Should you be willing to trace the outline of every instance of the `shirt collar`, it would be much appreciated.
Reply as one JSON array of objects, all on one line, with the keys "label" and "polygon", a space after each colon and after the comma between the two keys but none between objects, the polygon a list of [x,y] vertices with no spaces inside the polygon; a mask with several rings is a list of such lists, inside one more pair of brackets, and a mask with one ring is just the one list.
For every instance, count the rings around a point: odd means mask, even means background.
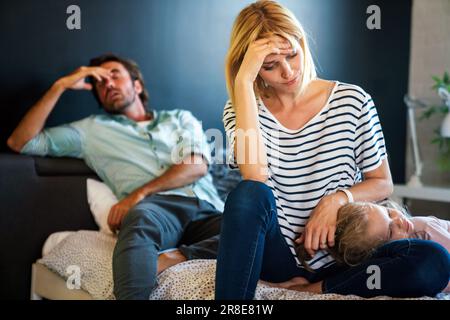
[{"label": "shirt collar", "polygon": [[[128,117],[122,114],[109,114],[111,115],[107,115],[112,119],[110,120],[116,121],[123,124],[130,124],[134,126],[137,126],[137,122],[128,118]],[[152,118],[150,121],[149,126],[153,126],[156,125],[158,118],[158,113],[154,110],[153,110],[148,113],[150,113],[154,116]]]}]

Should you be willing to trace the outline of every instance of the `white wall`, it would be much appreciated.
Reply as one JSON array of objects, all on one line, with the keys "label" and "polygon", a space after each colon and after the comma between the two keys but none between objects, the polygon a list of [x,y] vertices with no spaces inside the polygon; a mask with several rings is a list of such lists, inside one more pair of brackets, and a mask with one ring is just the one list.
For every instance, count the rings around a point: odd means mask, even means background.
[{"label": "white wall", "polygon": [[[439,101],[435,92],[430,88],[433,84],[432,75],[437,75],[441,77],[445,70],[450,71],[450,0],[413,0],[412,17],[411,44],[409,87],[409,92],[411,96]],[[434,129],[439,127],[442,117],[436,116],[428,120],[416,121],[422,159],[424,163],[422,178],[424,184],[450,187],[450,173],[442,173],[436,164],[437,154],[437,146],[431,144]],[[450,219],[450,204],[416,201],[411,201],[410,208],[413,214],[433,214]],[[413,166],[411,145],[409,142],[407,150],[407,161],[406,180],[413,171]]]}]

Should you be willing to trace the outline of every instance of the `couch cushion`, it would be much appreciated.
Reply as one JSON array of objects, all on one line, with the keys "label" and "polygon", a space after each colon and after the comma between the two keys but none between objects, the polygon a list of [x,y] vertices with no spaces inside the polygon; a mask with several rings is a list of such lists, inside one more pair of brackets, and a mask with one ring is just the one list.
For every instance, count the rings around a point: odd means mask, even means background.
[{"label": "couch cushion", "polygon": [[209,168],[209,171],[213,179],[213,183],[215,186],[221,199],[224,201],[229,193],[231,192],[242,179],[242,177],[239,170],[234,170],[229,168],[227,164],[216,164],[212,163]]},{"label": "couch cushion", "polygon": [[72,158],[63,158],[41,157],[33,157],[35,162],[35,169],[38,176],[70,176],[79,175],[96,176],[95,172],[88,167],[83,160],[76,159]]}]

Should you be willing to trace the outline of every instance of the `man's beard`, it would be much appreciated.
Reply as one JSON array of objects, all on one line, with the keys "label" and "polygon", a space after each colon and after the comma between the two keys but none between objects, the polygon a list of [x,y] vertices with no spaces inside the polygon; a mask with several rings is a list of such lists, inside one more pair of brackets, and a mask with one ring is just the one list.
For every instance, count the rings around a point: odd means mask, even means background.
[{"label": "man's beard", "polygon": [[115,107],[114,102],[110,105],[104,105],[104,108],[107,113],[116,115],[123,114],[125,110],[129,107],[135,102],[136,98],[136,93],[133,89],[133,94],[131,95],[131,99],[124,99],[124,100],[120,105],[116,106]]}]

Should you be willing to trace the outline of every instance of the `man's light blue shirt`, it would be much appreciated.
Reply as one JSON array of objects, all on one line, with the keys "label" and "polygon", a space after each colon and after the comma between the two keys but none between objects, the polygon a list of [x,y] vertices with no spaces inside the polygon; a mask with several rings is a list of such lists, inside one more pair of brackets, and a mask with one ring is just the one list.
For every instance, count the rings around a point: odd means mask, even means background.
[{"label": "man's light blue shirt", "polygon": [[[200,123],[189,111],[181,110],[153,112],[154,118],[148,123],[140,123],[132,120],[123,115],[94,115],[73,123],[45,129],[24,146],[20,153],[33,155],[62,157],[67,156],[83,159],[112,190],[118,198],[122,199],[138,188],[161,175],[173,165],[179,163],[187,156],[193,153],[202,155],[210,163],[211,155],[207,140]],[[158,193],[193,197],[195,196],[212,204],[218,211],[223,211],[223,204],[212,182],[212,177],[208,174],[195,182],[184,187]]]}]

